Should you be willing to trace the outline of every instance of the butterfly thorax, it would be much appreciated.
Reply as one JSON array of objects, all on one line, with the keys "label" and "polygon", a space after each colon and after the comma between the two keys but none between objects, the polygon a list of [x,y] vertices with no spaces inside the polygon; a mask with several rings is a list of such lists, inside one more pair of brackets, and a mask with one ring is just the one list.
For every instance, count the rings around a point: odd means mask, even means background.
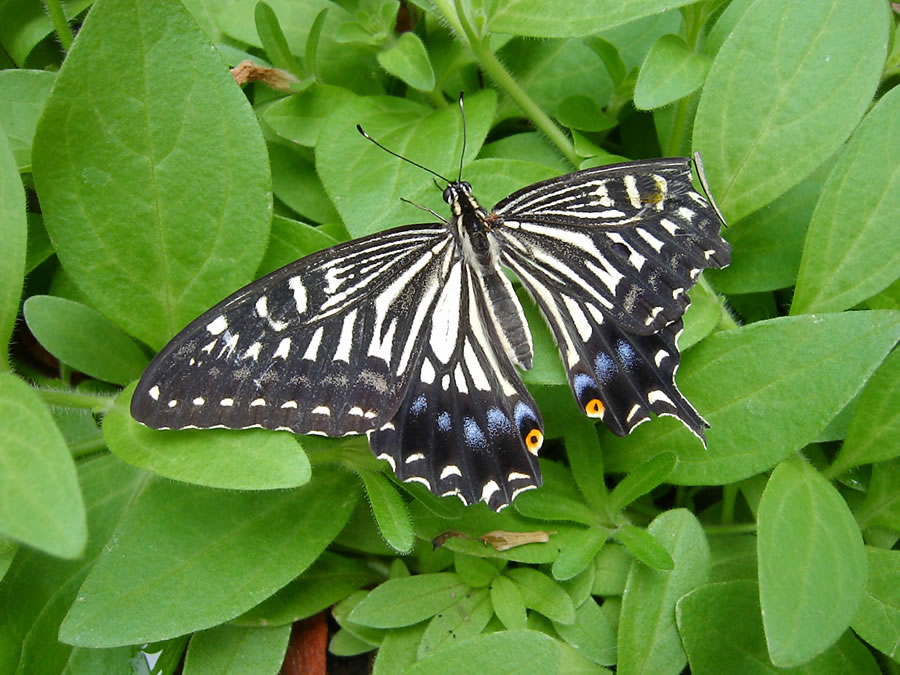
[{"label": "butterfly thorax", "polygon": [[472,280],[480,289],[479,297],[486,300],[479,308],[487,324],[491,325],[504,352],[510,360],[526,370],[531,368],[533,355],[531,338],[521,305],[516,296],[512,285],[500,267],[498,244],[491,233],[493,219],[491,214],[479,205],[468,182],[460,181],[450,182],[444,193],[444,198],[451,207],[458,237],[462,243],[462,253],[468,264],[468,268],[475,272]]}]

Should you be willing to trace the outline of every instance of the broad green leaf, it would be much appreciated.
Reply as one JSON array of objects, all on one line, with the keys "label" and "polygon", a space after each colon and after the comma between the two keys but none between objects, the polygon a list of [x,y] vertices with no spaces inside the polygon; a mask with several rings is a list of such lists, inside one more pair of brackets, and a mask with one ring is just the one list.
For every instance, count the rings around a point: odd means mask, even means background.
[{"label": "broad green leaf", "polygon": [[213,490],[160,479],[151,480],[111,539],[110,544],[81,587],[78,599],[60,628],[60,639],[72,644],[95,647],[140,643],[179,635],[215,626],[250,609],[309,567],[346,523],[359,496],[356,480],[349,472],[320,464],[314,481],[303,487],[290,490],[259,492],[242,492]]},{"label": "broad green leaf", "polygon": [[325,191],[320,178],[317,174],[313,162],[307,157],[308,151],[300,152],[296,149],[277,144],[269,144],[269,157],[272,165],[274,194],[279,200],[303,217],[315,222],[325,223],[338,221],[339,217],[334,205]]},{"label": "broad green leaf", "polygon": [[459,597],[469,589],[455,573],[436,573],[419,575],[388,580],[370,592],[366,598],[356,606],[350,614],[350,620],[361,625],[379,628],[387,628],[408,626],[431,617],[455,603]]},{"label": "broad green leaf", "polygon": [[864,114],[878,86],[886,51],[889,17],[882,0],[861,0],[851,3],[840,0],[826,0],[814,3],[785,3],[780,0],[758,0],[747,9],[715,57],[701,96],[694,125],[693,146],[702,153],[712,191],[726,216],[736,221],[775,199],[806,177],[845,141]]},{"label": "broad green leaf", "polygon": [[82,554],[87,541],[87,527],[85,511],[73,461],[64,440],[48,409],[33,390],[19,378],[9,373],[0,373],[0,419],[4,420],[0,432],[0,496],[0,533],[58,557],[74,558]]},{"label": "broad green leaf", "polygon": [[554,628],[564,640],[594,663],[601,665],[614,665],[616,661],[616,631],[593,598],[588,598],[576,611],[576,618],[575,623],[568,625],[555,623]]},{"label": "broad green leaf", "polygon": [[[462,147],[462,128],[458,107],[451,105],[436,111],[409,100],[391,97],[359,97],[346,103],[328,119],[321,130],[315,165],[327,192],[351,234],[357,236],[407,223],[423,222],[420,210],[400,201],[401,197],[438,209],[447,209],[429,175],[424,171],[390,155],[355,132],[357,123],[376,140],[393,151],[448,177],[457,175]],[[491,89],[465,99],[467,130],[467,158],[473,158],[483,142],[493,118],[497,98]]]},{"label": "broad green leaf", "polygon": [[880,99],[856,130],[843,150],[825,184],[808,230],[791,310],[792,314],[839,311],[852,307],[897,280],[900,268],[900,230],[897,226],[897,215],[900,211],[900,168],[895,160],[900,153],[900,89],[895,88]]},{"label": "broad green leaf", "polygon": [[291,631],[290,625],[254,628],[222,625],[197,633],[192,637],[188,648],[183,671],[184,675],[196,675],[206,673],[277,673],[283,662]]},{"label": "broad green leaf", "polygon": [[[758,568],[756,547],[757,541],[755,536],[725,534],[709,536],[711,556],[710,582],[731,581],[745,579],[756,581]],[[762,474],[760,478],[767,478]]]},{"label": "broad green leaf", "polygon": [[490,585],[499,572],[498,565],[487,559],[464,554],[456,554],[454,557],[454,570],[467,585],[473,588],[482,588]]},{"label": "broad green leaf", "polygon": [[406,671],[407,675],[455,675],[459,673],[476,673],[538,675],[557,673],[561,658],[559,643],[546,634],[531,630],[511,630],[486,634],[448,646],[419,661]]},{"label": "broad green leaf", "polygon": [[303,146],[315,147],[320,130],[330,115],[346,101],[353,98],[352,94],[344,88],[327,85],[315,85],[300,93],[296,94],[276,102],[262,111],[262,119],[281,137]]},{"label": "broad green leaf", "polygon": [[3,242],[4,255],[0,256],[0,372],[9,369],[8,358],[8,344],[13,331],[22,291],[25,271],[27,235],[27,224],[25,210],[25,193],[5,134],[0,128],[0,238]]},{"label": "broad green leaf", "polygon": [[511,135],[485,144],[479,154],[479,158],[513,159],[539,163],[553,169],[555,175],[560,175],[571,171],[571,165],[561,158],[557,149],[543,136],[536,132],[524,132]]},{"label": "broad green leaf", "polygon": [[795,284],[808,225],[825,180],[832,165],[830,160],[808,177],[766,206],[731,224],[722,233],[732,246],[732,260],[727,268],[705,270],[704,275],[718,291],[730,294],[743,294],[787,288]]},{"label": "broad green leaf", "polygon": [[46,224],[64,267],[98,310],[134,336],[159,349],[176,331],[230,291],[250,281],[264,251],[271,217],[270,180],[264,144],[254,113],[228,71],[181,4],[173,0],[101,0],[94,5],[60,71],[36,132],[33,153],[34,176]]},{"label": "broad green leaf", "polygon": [[662,450],[676,452],[679,461],[667,480],[676,484],[707,485],[738,481],[767,469],[815,439],[827,425],[854,397],[900,337],[900,313],[887,311],[868,311],[838,314],[780,318],[714,334],[685,354],[678,376],[679,388],[712,426],[707,432],[707,450],[675,420],[657,420],[643,425],[626,438],[610,440],[603,446],[607,472],[628,472]]},{"label": "broad green leaf", "polygon": [[[344,636],[338,639],[337,646],[333,640],[328,649],[336,654],[335,648],[353,650],[353,654],[370,651],[372,647],[377,647],[390,631],[372,627],[352,621],[349,616],[357,606],[369,595],[369,591],[361,590],[351,594],[332,608],[331,612],[333,617],[341,627],[343,632],[349,632],[352,636],[360,641],[367,643],[369,647],[365,648]],[[398,559],[391,567],[405,567]],[[351,655],[349,651],[343,655]]]},{"label": "broad green leaf", "polygon": [[508,0],[502,3],[496,3],[488,19],[488,29],[493,32],[534,37],[579,37],[586,36],[648,16],[662,13],[675,7],[690,4],[690,0],[631,0],[627,3],[610,0],[588,3],[572,0],[557,1],[550,3],[539,0]]},{"label": "broad green leaf", "polygon": [[851,624],[854,631],[867,642],[895,661],[900,663],[900,551],[866,547],[866,554],[869,571],[869,576],[859,610]]},{"label": "broad green leaf", "polygon": [[286,625],[313,615],[333,605],[364,586],[380,581],[384,578],[363,560],[325,551],[302,575],[249,611],[231,622],[236,625],[257,626]]},{"label": "broad green leaf", "polygon": [[607,528],[595,527],[590,527],[579,531],[574,534],[569,542],[560,552],[559,556],[554,562],[552,568],[553,577],[558,580],[566,580],[571,579],[582,573],[593,561],[595,557],[607,541],[611,533]]},{"label": "broad green leaf", "polygon": [[703,83],[710,65],[708,58],[692,50],[680,36],[669,34],[661,37],[652,46],[639,72],[634,91],[634,104],[638,109],[649,110],[670,104],[696,91]]},{"label": "broad green leaf", "polygon": [[805,663],[832,645],[849,626],[859,607],[866,583],[867,569],[862,537],[852,514],[840,494],[805,461],[794,459],[780,464],[772,474],[761,501],[758,516],[759,580],[761,604],[768,651],[773,663],[781,667],[791,667]]},{"label": "broad green leaf", "polygon": [[111,456],[107,455],[81,463],[79,467],[80,483],[87,509],[88,541],[81,557],[75,560],[63,560],[32,549],[20,548],[0,587],[0,615],[2,619],[0,646],[0,661],[4,672],[29,673],[59,673],[79,650],[59,641],[57,635],[60,623],[76,599],[79,587],[96,559],[101,554],[123,513],[138,492],[144,480],[144,473]]},{"label": "broad green leaf", "polygon": [[408,31],[401,34],[393,45],[387,49],[378,53],[378,62],[387,72],[405,82],[414,88],[423,91],[431,91],[435,86],[435,76],[425,46],[416,34]]},{"label": "broad green leaf", "polygon": [[329,642],[328,651],[336,656],[343,657],[351,657],[371,652],[377,645],[360,638],[346,628],[343,627],[334,634]]},{"label": "broad green leaf", "polygon": [[417,661],[417,653],[419,644],[428,624],[422,623],[404,628],[395,628],[388,632],[377,651],[372,669],[373,675],[392,675],[403,672]]},{"label": "broad green leaf", "polygon": [[607,115],[595,100],[583,95],[574,95],[562,101],[557,112],[557,117],[560,123],[567,127],[583,131],[594,132],[604,131],[617,126],[618,120]]},{"label": "broad green leaf", "polygon": [[552,621],[568,625],[575,621],[575,607],[565,589],[558,583],[535,568],[527,567],[510,568],[504,572],[518,587],[525,606],[538,612]]},{"label": "broad green leaf", "polygon": [[627,475],[622,480],[612,491],[609,497],[610,509],[613,513],[620,511],[640,497],[650,492],[664,482],[675,466],[677,459],[672,453],[664,452],[652,458],[639,466]]},{"label": "broad green leaf", "polygon": [[650,524],[648,531],[662,543],[674,561],[674,569],[668,572],[651,569],[638,562],[633,564],[625,589],[618,631],[618,669],[623,672],[664,674],[681,672],[686,660],[675,621],[675,606],[679,598],[706,582],[710,566],[708,545],[702,527],[691,512],[683,509],[664,512]]},{"label": "broad green leaf", "polygon": [[887,461],[878,463],[873,466],[869,483],[869,488],[863,504],[854,512],[861,528],[884,527],[894,531],[900,531],[900,490],[896,490],[900,482],[900,457]]},{"label": "broad green leaf", "polygon": [[651,569],[662,571],[670,571],[674,569],[674,562],[669,552],[658,539],[646,530],[629,524],[622,526],[612,534],[629,550],[636,559]]},{"label": "broad green leaf", "polygon": [[321,228],[279,216],[274,216],[272,222],[272,230],[268,248],[257,272],[257,276],[263,276],[312,253],[328,248],[338,243],[336,239],[327,233]]},{"label": "broad green leaf", "polygon": [[103,430],[104,438],[111,451],[127,462],[166,477],[202,486],[244,490],[278,489],[300,486],[310,481],[310,464],[297,437],[289,433],[256,429],[240,430],[208,429],[203,430],[163,431],[151,429],[135,421],[130,414],[129,407],[134,385],[130,385],[120,394],[104,419]]},{"label": "broad green leaf", "polygon": [[[566,453],[574,482],[586,503],[598,511],[608,509],[608,493],[605,481],[597,429],[594,421],[586,418],[577,407],[572,398],[571,410],[575,416],[571,423],[567,422],[564,437]],[[560,395],[564,401],[568,394],[567,387],[559,387]],[[552,412],[545,408],[546,413]]]},{"label": "broad green leaf", "polygon": [[469,591],[454,604],[433,617],[429,622],[418,649],[418,655],[420,659],[447,645],[479,635],[494,615],[489,590],[484,588]]},{"label": "broad green leaf", "polygon": [[527,624],[527,617],[525,604],[518,586],[507,576],[501,574],[494,578],[490,588],[491,598],[495,614],[507,629],[512,630],[525,628]]},{"label": "broad green leaf", "polygon": [[85,305],[59,297],[43,295],[30,297],[24,304],[23,312],[29,328],[41,344],[62,362],[81,372],[97,379],[124,386],[141,375],[148,362],[146,354],[126,333],[95,310]]},{"label": "broad green leaf", "polygon": [[542,461],[540,465],[544,484],[541,489],[528,491],[516,497],[514,508],[523,515],[533,519],[551,521],[571,521],[588,525],[596,524],[600,518],[597,512],[584,502],[574,485],[571,472],[560,464]]},{"label": "broad green leaf", "polygon": [[[0,130],[5,132],[18,167],[20,171],[30,170],[32,141],[39,117],[55,80],[55,73],[38,70],[0,70]],[[13,177],[14,173],[7,174],[5,170],[2,175]]]},{"label": "broad green leaf", "polygon": [[622,595],[634,560],[633,556],[625,546],[613,542],[604,547],[594,559],[595,574],[592,589],[592,594],[602,596],[613,596]]},{"label": "broad green leaf", "polygon": [[364,483],[367,496],[374,515],[381,533],[389,545],[399,553],[409,553],[414,545],[415,538],[409,513],[401,495],[383,473],[378,473],[360,469],[358,472]]},{"label": "broad green leaf", "polygon": [[[783,671],[771,664],[767,653],[761,618],[757,585],[754,580],[737,580],[706,585],[690,592],[681,598],[676,608],[678,624],[692,673],[748,672],[773,673]],[[877,675],[880,671],[870,652],[848,631],[833,647],[800,668],[790,671],[800,673],[843,673],[847,672]]]},{"label": "broad green leaf", "polygon": [[699,284],[689,291],[691,303],[683,316],[684,331],[677,340],[678,349],[683,352],[689,349],[713,332],[719,323],[723,313],[722,300],[705,284]]},{"label": "broad green leaf", "polygon": [[894,350],[884,361],[866,385],[859,398],[843,444],[834,464],[829,470],[833,476],[858,465],[883,461],[900,456],[900,406],[895,405],[900,398],[900,350]]}]

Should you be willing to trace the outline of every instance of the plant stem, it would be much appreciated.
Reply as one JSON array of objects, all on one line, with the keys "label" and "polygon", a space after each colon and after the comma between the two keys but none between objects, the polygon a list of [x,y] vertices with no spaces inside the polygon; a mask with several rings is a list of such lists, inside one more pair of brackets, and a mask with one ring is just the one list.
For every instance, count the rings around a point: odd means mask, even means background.
[{"label": "plant stem", "polygon": [[460,27],[469,47],[473,51],[481,66],[491,79],[513,99],[539,130],[543,132],[558,148],[563,155],[575,166],[580,162],[572,141],[567,136],[522,88],[488,47],[487,41],[478,37],[465,13],[461,0],[454,0],[455,15],[456,21],[453,20],[448,0],[435,0],[435,4],[453,27]]},{"label": "plant stem", "polygon": [[53,406],[90,410],[96,413],[105,413],[110,409],[115,397],[89,394],[67,390],[36,389],[39,396],[46,404]]},{"label": "plant stem", "polygon": [[54,27],[64,51],[68,52],[70,48],[74,38],[60,2],[60,0],[47,0],[47,9]]}]

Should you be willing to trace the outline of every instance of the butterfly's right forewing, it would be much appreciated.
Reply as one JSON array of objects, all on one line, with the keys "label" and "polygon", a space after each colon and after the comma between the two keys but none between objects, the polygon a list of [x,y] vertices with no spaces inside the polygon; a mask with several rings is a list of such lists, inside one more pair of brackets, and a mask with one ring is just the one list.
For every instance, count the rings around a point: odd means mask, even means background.
[{"label": "butterfly's right forewing", "polygon": [[191,323],[162,350],[147,369],[133,395],[131,411],[136,420],[155,428],[239,428],[258,427],[337,436],[373,429],[393,417],[421,351],[420,334],[429,327],[432,309],[457,251],[453,234],[442,224],[398,227],[303,258],[243,288]]}]

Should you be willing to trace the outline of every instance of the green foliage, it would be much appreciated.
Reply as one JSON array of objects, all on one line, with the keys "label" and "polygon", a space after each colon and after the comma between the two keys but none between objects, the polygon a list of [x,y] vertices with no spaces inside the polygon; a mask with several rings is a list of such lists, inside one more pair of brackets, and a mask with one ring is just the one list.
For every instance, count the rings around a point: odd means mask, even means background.
[{"label": "green foliage", "polygon": [[[376,0],[58,1],[9,0],[0,4],[0,430],[0,669],[4,672],[152,672],[237,672],[278,672],[295,622],[329,609],[339,625],[329,650],[344,657],[376,650],[374,673],[534,672],[709,672],[796,667],[812,672],[879,672],[900,664],[898,544],[900,537],[900,357],[900,230],[897,226],[900,99],[896,19],[882,0],[783,3],[777,0],[415,1]],[[545,484],[500,513],[435,497],[417,484],[398,484],[361,439],[321,439],[259,430],[158,432],[137,425],[127,412],[132,390],[150,355],[200,312],[253,278],[339,241],[428,217],[399,198],[445,212],[429,175],[382,152],[355,133],[357,123],[385,145],[445,175],[456,175],[464,140],[455,98],[466,90],[467,141],[463,172],[485,206],[534,181],[610,161],[702,151],[710,186],[728,222],[733,265],[704,275],[686,317],[679,385],[711,425],[708,450],[674,420],[649,421],[627,438],[616,438],[575,410],[553,341],[532,303],[522,294],[535,342],[535,368],[523,376],[541,407],[548,438],[541,463]],[[225,68],[247,58],[288,71],[286,92],[252,82],[241,91]]]}]

